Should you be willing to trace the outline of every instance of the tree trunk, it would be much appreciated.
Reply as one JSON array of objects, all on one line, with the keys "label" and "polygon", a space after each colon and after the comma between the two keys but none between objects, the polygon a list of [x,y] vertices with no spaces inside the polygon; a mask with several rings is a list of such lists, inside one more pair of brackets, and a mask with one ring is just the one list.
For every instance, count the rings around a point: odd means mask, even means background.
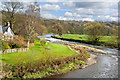
[{"label": "tree trunk", "polygon": [[59,34],[60,37],[62,37],[62,34]]},{"label": "tree trunk", "polygon": [[29,48],[30,41],[28,39],[27,48]]}]

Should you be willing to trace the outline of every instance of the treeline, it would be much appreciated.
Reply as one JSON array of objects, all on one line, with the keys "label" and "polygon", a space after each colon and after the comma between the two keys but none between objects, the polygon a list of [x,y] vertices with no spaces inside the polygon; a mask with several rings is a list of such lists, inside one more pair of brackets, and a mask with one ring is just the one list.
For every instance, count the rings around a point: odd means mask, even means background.
[{"label": "treeline", "polygon": [[[42,24],[41,22],[41,24],[45,25],[46,29],[47,27],[48,33],[52,33],[51,32],[53,33],[53,31],[52,31],[54,27],[52,27],[56,25],[55,24],[59,23],[60,27],[61,25],[63,29],[62,32],[64,34],[85,34],[84,28],[86,27],[86,24],[90,23],[87,21],[68,21],[54,20],[41,19]],[[99,23],[103,23],[105,27],[106,33],[105,35],[110,35],[114,34],[114,31],[115,33],[118,29],[118,23],[116,22],[101,22]]]},{"label": "treeline", "polygon": [[[35,29],[36,35],[41,35],[48,34],[52,33],[57,34],[58,32],[57,28],[55,28],[57,25],[55,24],[58,24],[59,27],[60,25],[62,30],[62,34],[82,34],[86,33],[84,31],[85,26],[86,27],[85,25],[89,22],[85,21],[64,21],[56,20],[52,20],[41,18],[37,20],[36,19],[36,24],[33,25],[35,25]],[[26,26],[24,24],[27,19],[26,17],[27,17],[26,15],[22,14],[16,14],[15,17],[15,23],[13,29],[14,33],[20,35],[24,35],[22,36],[26,35],[26,31],[25,28]],[[114,34],[115,31],[116,33],[118,26],[117,22],[100,22],[103,23],[105,25],[106,29],[106,35],[110,35]],[[2,15],[2,19],[3,17],[2,21],[2,25],[7,25],[5,21],[4,20],[5,15],[3,13]]]}]

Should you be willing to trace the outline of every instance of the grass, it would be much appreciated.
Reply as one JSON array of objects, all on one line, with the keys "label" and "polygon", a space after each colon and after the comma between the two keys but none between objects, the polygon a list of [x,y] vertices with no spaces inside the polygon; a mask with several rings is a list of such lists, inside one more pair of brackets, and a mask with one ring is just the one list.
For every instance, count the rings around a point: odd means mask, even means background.
[{"label": "grass", "polygon": [[[2,59],[1,59],[3,63],[7,63],[3,65],[3,69],[2,69],[4,73],[5,74],[3,78],[5,77],[10,78],[39,78],[47,76],[52,74],[65,73],[69,71],[77,69],[81,66],[85,64],[86,60],[91,56],[86,52],[82,53],[78,53],[74,51],[73,51],[66,46],[58,44],[50,43],[45,44],[47,45],[41,46],[40,42],[35,42],[35,46],[29,48],[31,49],[27,52],[23,52],[7,54],[1,54],[0,56],[2,56]],[[83,51],[85,50],[80,50]],[[49,46],[49,50],[48,48]]]},{"label": "grass", "polygon": [[[84,35],[74,34],[64,34],[63,33],[62,38],[71,39],[79,40],[83,40],[87,41],[88,39],[88,35]],[[107,36],[105,36],[99,40],[102,42],[117,42],[117,38],[116,40],[115,37]],[[58,36],[56,37],[60,38],[60,36]]]},{"label": "grass", "polygon": [[[41,47],[39,42],[35,42],[35,46],[29,48],[31,49],[27,52],[12,53],[10,54],[4,54],[0,55],[3,57],[1,59],[3,63],[12,64],[19,64],[26,63],[30,63],[38,61],[40,61],[44,62],[42,61],[46,62],[46,60],[44,59],[52,57],[50,58],[58,58],[63,57],[70,56],[78,54],[78,53],[71,50],[67,47],[66,46],[52,43],[48,43],[43,47],[42,45]],[[44,48],[49,47],[50,47],[50,50],[47,50]]]},{"label": "grass", "polygon": [[29,50],[30,51],[24,52],[13,53],[7,54],[0,54],[0,59],[2,62],[3,63],[2,68],[2,73],[5,74],[1,77],[4,78],[41,78],[46,76],[50,76],[52,74],[65,73],[69,71],[77,69],[86,63],[87,57],[88,59],[90,55],[83,49],[79,50],[82,52],[80,53],[78,53],[70,49],[66,46],[58,44],[52,43],[46,43],[46,41],[43,37],[43,39],[35,42],[34,46],[30,47]]},{"label": "grass", "polygon": [[[87,40],[87,35],[83,35],[75,34],[63,34],[62,37],[65,38],[69,39],[82,40]],[[60,36],[56,36],[59,37],[60,39]],[[81,37],[83,38],[80,38]]]},{"label": "grass", "polygon": [[105,36],[101,39],[99,40],[102,42],[118,42],[116,38],[111,36]]}]

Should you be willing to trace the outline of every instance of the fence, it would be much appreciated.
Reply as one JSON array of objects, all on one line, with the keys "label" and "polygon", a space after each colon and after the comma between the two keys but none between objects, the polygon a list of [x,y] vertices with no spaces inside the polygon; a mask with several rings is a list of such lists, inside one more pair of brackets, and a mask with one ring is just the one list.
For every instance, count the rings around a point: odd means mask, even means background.
[{"label": "fence", "polygon": [[5,50],[2,54],[10,53],[23,52],[24,52],[29,50],[29,48],[17,48],[15,49],[9,49]]}]

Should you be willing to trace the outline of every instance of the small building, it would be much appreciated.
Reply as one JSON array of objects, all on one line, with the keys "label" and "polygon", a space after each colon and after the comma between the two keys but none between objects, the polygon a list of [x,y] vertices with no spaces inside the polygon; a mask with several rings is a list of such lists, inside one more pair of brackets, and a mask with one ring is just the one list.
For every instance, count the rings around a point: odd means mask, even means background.
[{"label": "small building", "polygon": [[10,27],[8,26],[1,26],[0,24],[0,39],[5,40],[13,39],[14,35],[14,34]]}]

